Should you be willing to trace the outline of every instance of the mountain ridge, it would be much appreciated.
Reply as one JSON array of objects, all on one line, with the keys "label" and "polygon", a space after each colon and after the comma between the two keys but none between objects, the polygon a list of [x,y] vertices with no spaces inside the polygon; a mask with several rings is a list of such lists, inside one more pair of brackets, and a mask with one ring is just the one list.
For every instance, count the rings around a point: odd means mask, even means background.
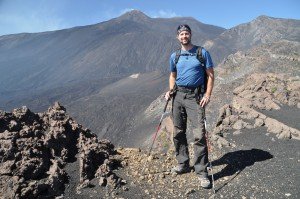
[{"label": "mountain ridge", "polygon": [[[289,19],[275,18],[264,16],[260,16],[255,19],[247,23],[240,24],[221,33],[219,37],[212,41],[208,41],[206,44],[209,50],[216,55],[216,59],[218,63],[219,63],[230,54],[231,54],[239,50],[246,50],[253,46],[258,45],[263,43],[267,43],[274,42],[281,39],[284,39],[292,41],[300,41],[300,30],[299,26],[300,24],[300,20],[293,19]],[[218,47],[215,48],[214,45],[223,47],[222,48]]]}]

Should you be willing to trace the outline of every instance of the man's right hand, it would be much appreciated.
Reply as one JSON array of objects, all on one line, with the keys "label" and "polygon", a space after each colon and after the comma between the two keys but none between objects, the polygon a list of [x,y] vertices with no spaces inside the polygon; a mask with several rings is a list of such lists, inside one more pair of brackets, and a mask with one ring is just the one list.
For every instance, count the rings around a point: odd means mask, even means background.
[{"label": "man's right hand", "polygon": [[170,100],[172,93],[172,91],[170,89],[167,93],[166,91],[165,98],[167,101]]}]

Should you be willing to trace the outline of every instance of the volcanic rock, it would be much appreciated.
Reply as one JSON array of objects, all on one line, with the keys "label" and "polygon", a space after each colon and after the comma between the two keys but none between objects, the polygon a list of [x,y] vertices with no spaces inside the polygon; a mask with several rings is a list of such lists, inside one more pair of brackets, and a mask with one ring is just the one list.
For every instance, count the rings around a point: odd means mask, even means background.
[{"label": "volcanic rock", "polygon": [[[84,128],[67,115],[65,108],[57,102],[45,112],[36,114],[32,112],[26,107],[14,109],[11,114],[0,110],[0,174],[1,178],[0,183],[0,192],[3,198],[31,198],[54,197],[59,196],[64,193],[65,187],[68,180],[68,175],[63,168],[68,164],[74,162],[79,158],[80,170],[80,180],[78,183],[80,188],[85,187],[86,182],[96,177],[101,177],[113,184],[113,188],[120,184],[121,179],[113,173],[112,169],[117,161],[112,156],[115,152],[113,144],[106,140],[98,140],[96,135]],[[101,170],[100,175],[95,172]],[[105,168],[105,172],[100,169]]]},{"label": "volcanic rock", "polygon": [[[244,128],[254,128],[266,125],[268,131],[276,134],[279,139],[288,139],[292,138],[296,139],[300,139],[300,131],[281,122],[276,119],[268,117],[261,111],[270,110],[279,110],[284,105],[298,107],[300,100],[300,81],[299,77],[288,77],[283,74],[278,74],[269,73],[265,74],[253,74],[247,78],[244,84],[234,89],[233,94],[235,95],[233,99],[232,104],[223,106],[220,110],[219,118],[213,133],[221,135],[227,130],[231,129],[240,130]],[[233,133],[236,135],[240,133]]]}]

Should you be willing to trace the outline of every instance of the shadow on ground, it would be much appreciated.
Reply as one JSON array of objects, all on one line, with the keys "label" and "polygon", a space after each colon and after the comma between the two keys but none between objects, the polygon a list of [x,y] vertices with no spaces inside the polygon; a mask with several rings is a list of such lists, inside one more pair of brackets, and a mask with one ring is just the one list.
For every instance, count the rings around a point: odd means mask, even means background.
[{"label": "shadow on ground", "polygon": [[231,176],[234,174],[239,173],[247,167],[251,166],[256,162],[264,161],[273,158],[273,156],[269,152],[258,149],[253,149],[249,150],[241,150],[227,153],[219,159],[212,162],[212,165],[215,166],[227,164],[228,165],[219,172],[215,174],[214,175],[215,180],[217,180],[223,177],[227,176]]}]

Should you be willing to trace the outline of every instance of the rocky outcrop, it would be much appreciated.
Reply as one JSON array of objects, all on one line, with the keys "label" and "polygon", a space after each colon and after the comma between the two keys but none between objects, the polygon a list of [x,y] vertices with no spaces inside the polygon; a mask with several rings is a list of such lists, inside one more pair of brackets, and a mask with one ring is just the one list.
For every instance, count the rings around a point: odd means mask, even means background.
[{"label": "rocky outcrop", "polygon": [[[100,174],[96,171],[105,166],[110,172],[115,163],[112,155],[114,154],[114,146],[107,140],[98,140],[96,135],[85,129],[66,114],[66,109],[57,102],[55,105],[49,108],[46,112],[37,114],[32,112],[26,107],[15,109],[10,114],[1,110],[0,115],[0,188],[1,198],[32,198],[53,197],[61,195],[64,191],[68,176],[64,169],[67,163],[75,162],[79,157],[80,167],[80,182],[78,182],[80,188],[91,179]],[[113,175],[115,179],[119,179],[116,175],[111,172],[103,177],[106,179]],[[116,187],[118,182],[113,181],[113,187]]]},{"label": "rocky outcrop", "polygon": [[255,128],[261,126],[266,126],[268,131],[276,134],[278,138],[287,138],[300,139],[300,131],[285,124],[273,118],[271,118],[263,114],[261,110],[279,110],[282,105],[294,106],[296,108],[300,108],[300,81],[299,77],[287,77],[281,74],[253,74],[246,80],[245,84],[236,88],[233,92],[235,96],[233,99],[232,104],[223,106],[220,110],[219,117],[214,130],[214,134],[221,134],[225,131],[231,129],[237,130],[236,133],[240,130],[246,128]]},{"label": "rocky outcrop", "polygon": [[300,107],[300,79],[296,77],[288,77],[285,75],[281,75],[269,73],[270,74],[254,74],[248,77],[245,83],[241,86],[236,88],[233,92],[236,96],[233,103],[237,106],[242,105],[246,105],[249,107],[254,107],[254,108],[271,110],[272,109],[280,109],[279,104],[287,104],[287,105]]}]

